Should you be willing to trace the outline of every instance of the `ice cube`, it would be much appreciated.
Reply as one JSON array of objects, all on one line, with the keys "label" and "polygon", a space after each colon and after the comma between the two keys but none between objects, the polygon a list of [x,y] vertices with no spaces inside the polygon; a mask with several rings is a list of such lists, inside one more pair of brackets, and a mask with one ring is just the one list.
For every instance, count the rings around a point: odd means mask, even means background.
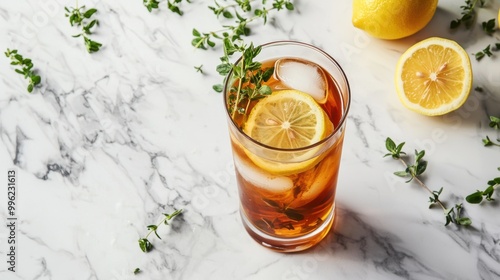
[{"label": "ice cube", "polygon": [[[299,192],[297,199],[292,202],[289,206],[293,208],[301,207],[312,201],[318,197],[326,188],[330,188],[332,183],[334,179],[333,176],[336,176],[334,169],[335,159],[333,158],[327,158],[318,166],[316,170],[311,170],[313,176],[315,177],[308,187],[304,188],[300,194]],[[306,177],[304,181],[309,181],[312,179]]]},{"label": "ice cube", "polygon": [[316,64],[302,60],[293,58],[284,58],[276,61],[274,74],[275,78],[279,80],[288,87],[307,93],[313,97],[318,103],[322,104],[326,102],[328,88],[328,84],[326,80],[326,76],[322,68]]},{"label": "ice cube", "polygon": [[235,153],[234,160],[235,166],[243,178],[250,183],[255,186],[269,191],[279,193],[288,191],[292,189],[294,185],[292,180],[290,178],[283,176],[275,176],[257,168],[249,162],[242,159]]}]

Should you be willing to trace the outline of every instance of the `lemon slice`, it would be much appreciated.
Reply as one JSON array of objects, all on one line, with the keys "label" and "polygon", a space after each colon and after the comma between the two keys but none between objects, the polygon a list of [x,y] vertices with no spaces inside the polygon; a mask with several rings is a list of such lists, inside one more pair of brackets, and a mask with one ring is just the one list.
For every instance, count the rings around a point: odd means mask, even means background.
[{"label": "lemon slice", "polygon": [[461,46],[454,41],[442,38],[433,37],[417,43],[409,48],[400,58],[398,62],[395,77],[396,88],[400,99],[404,106],[423,115],[433,116],[445,114],[457,109],[464,104],[469,95],[472,85],[472,71],[469,56]]},{"label": "lemon slice", "polygon": [[[255,140],[268,146],[283,149],[295,149],[309,146],[320,141],[333,131],[331,123],[323,110],[310,95],[296,90],[280,90],[259,101],[255,107],[253,108],[243,129],[245,133]],[[267,151],[266,158],[258,156],[249,151],[245,150],[250,159],[259,167],[273,174],[287,175],[304,171],[315,165],[321,159],[320,155],[312,158],[309,157],[317,151],[313,149],[306,152],[300,151],[295,152],[275,151]]]}]

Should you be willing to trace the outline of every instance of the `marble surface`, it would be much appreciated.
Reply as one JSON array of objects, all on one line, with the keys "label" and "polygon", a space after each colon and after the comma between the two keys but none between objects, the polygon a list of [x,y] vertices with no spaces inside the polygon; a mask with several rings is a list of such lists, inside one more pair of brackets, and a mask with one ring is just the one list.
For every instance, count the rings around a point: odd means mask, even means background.
[{"label": "marble surface", "polygon": [[[296,1],[295,12],[273,13],[267,26],[256,24],[248,40],[258,44],[270,41],[288,39],[314,44],[333,55],[344,68],[352,88],[352,106],[348,122],[337,196],[337,219],[335,228],[320,245],[304,253],[282,254],[270,251],[254,243],[243,229],[238,211],[238,199],[222,97],[210,88],[222,79],[215,71],[222,49],[204,51],[191,48],[192,28],[207,31],[220,29],[221,23],[207,8],[211,1],[192,0],[192,4],[182,3],[183,17],[171,13],[163,0],[159,10],[149,13],[140,0],[114,1],[80,1],[80,5],[97,8],[100,25],[92,38],[104,44],[100,51],[91,55],[85,52],[82,40],[70,37],[78,31],[71,27],[64,15],[64,6],[73,6],[75,1],[57,0],[0,2],[0,50],[16,49],[33,60],[43,83],[31,94],[26,93],[26,81],[13,71],[6,56],[0,59],[0,219],[8,225],[7,196],[7,171],[13,169],[17,172],[16,213],[16,273],[7,271],[9,227],[0,227],[0,279],[406,279],[500,279],[500,204],[470,205],[463,200],[466,195],[486,186],[488,180],[499,176],[500,147],[482,147],[482,137],[500,138],[500,133],[488,127],[488,115],[500,116],[500,52],[477,63],[473,57],[474,85],[484,88],[483,93],[474,91],[461,109],[442,117],[424,117],[403,108],[395,92],[393,77],[397,58],[413,43],[431,36],[447,37],[457,41],[471,54],[500,39],[483,34],[478,22],[472,30],[449,31],[448,23],[459,16],[461,1],[442,0],[431,23],[421,32],[402,40],[384,41],[369,37],[351,25],[351,1]],[[414,183],[406,184],[391,173],[402,168],[396,161],[383,157],[385,139],[389,136],[398,142],[406,142],[406,152],[424,148],[429,165],[423,179],[433,189],[445,188],[441,198],[450,204],[464,202],[465,213],[474,223],[467,229],[444,225],[444,216],[439,209],[428,209],[428,194]],[[185,211],[169,226],[158,230],[163,239],[149,238],[156,248],[145,255],[136,241],[147,233],[146,225],[158,222],[162,215],[181,208]],[[500,1],[487,1],[487,7],[478,10],[480,22],[496,16]],[[193,67],[203,64],[204,74],[197,73]],[[143,272],[134,276],[134,268],[140,268]]]}]

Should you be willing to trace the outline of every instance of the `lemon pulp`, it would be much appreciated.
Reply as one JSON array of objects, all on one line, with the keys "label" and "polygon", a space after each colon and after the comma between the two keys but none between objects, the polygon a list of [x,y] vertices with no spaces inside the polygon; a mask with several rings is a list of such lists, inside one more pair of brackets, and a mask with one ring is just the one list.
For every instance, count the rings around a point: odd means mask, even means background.
[{"label": "lemon pulp", "polygon": [[[333,125],[320,106],[310,95],[296,90],[283,90],[275,92],[259,101],[251,111],[242,130],[253,139],[267,146],[282,149],[296,149],[309,146],[322,140],[333,131]],[[259,167],[274,174],[287,175],[304,171],[310,168],[321,160],[321,156],[310,157],[317,151],[313,149],[306,152],[302,151],[293,152],[279,151],[268,152],[266,159],[247,150],[245,151],[249,158]]]},{"label": "lemon pulp", "polygon": [[400,58],[397,66],[395,78],[397,91],[400,99],[404,106],[419,113],[431,116],[442,115],[457,109],[465,102],[470,92],[472,84],[472,73],[469,56],[459,44],[451,40],[435,37],[433,37],[417,43],[408,49]]}]

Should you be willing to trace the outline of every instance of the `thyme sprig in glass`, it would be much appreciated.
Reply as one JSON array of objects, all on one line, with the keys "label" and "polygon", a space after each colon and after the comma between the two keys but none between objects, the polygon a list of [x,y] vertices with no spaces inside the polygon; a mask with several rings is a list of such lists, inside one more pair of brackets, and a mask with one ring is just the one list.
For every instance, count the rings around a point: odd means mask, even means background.
[{"label": "thyme sprig in glass", "polygon": [[407,154],[401,150],[405,144],[404,142],[397,145],[392,139],[388,137],[385,144],[389,153],[385,154],[384,157],[390,156],[395,159],[401,162],[406,170],[394,172],[394,174],[400,177],[409,177],[409,179],[405,182],[408,183],[414,180],[423,188],[428,191],[431,195],[429,198],[429,208],[436,204],[440,206],[444,212],[445,218],[445,227],[451,223],[461,226],[468,226],[472,224],[470,218],[461,216],[463,206],[462,203],[458,204],[448,209],[439,197],[444,189],[442,188],[438,191],[433,191],[418,177],[425,172],[427,165],[427,161],[422,160],[425,155],[425,150],[419,151],[415,150],[415,156],[414,163],[410,165],[403,158]]},{"label": "thyme sprig in glass", "polygon": [[[255,60],[262,48],[261,46],[254,46],[252,42],[249,46],[242,44],[235,44],[227,38],[224,39],[224,55],[221,59],[222,63],[216,67],[220,75],[227,76],[232,69],[233,74],[230,78],[229,85],[228,106],[230,112],[233,120],[237,114],[246,115],[251,102],[269,95],[272,93],[271,87],[262,84],[267,81],[273,75],[274,67],[263,69],[261,63]],[[241,53],[241,58],[238,64],[233,64],[229,61],[229,57],[237,52]],[[217,91],[222,90],[222,84],[219,88],[213,88]]]}]

